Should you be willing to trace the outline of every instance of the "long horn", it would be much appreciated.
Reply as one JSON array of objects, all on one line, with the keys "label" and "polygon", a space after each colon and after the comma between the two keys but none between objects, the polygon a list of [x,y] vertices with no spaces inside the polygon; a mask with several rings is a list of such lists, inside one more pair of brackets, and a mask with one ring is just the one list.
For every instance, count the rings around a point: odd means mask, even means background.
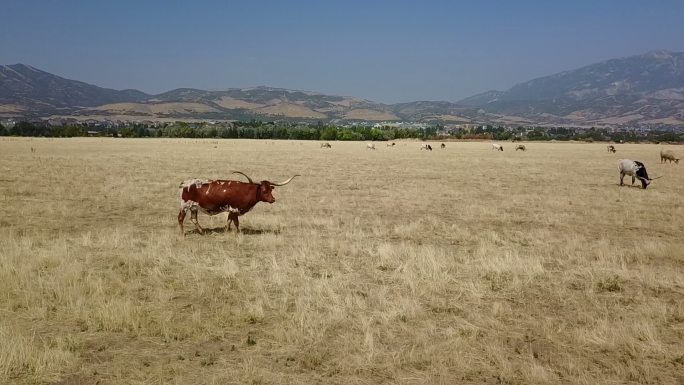
[{"label": "long horn", "polygon": [[663,177],[664,176],[659,176],[654,178],[648,179],[651,181],[658,179]]},{"label": "long horn", "polygon": [[276,186],[281,186],[285,185],[289,183],[297,176],[302,176],[298,174],[295,174],[295,175],[283,182],[277,183],[270,182],[271,185]]},{"label": "long horn", "polygon": [[233,171],[232,173],[236,174],[240,174],[244,176],[248,179],[249,183],[254,183],[250,177],[243,173],[239,171]]}]

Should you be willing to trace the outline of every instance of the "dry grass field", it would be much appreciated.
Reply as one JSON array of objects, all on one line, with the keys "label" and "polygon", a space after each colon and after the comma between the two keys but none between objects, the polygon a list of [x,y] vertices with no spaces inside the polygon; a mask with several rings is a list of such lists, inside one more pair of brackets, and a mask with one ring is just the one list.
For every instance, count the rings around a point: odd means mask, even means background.
[{"label": "dry grass field", "polygon": [[[3,138],[0,142],[0,384],[634,384],[684,384],[684,165],[659,164],[659,145],[617,145],[617,154],[607,154],[605,144],[527,143],[528,152],[515,152],[508,142],[504,152],[493,152],[487,142],[447,143],[446,150],[420,151],[418,142],[400,142],[393,148],[365,149],[365,143],[332,143],[332,149],[321,149],[318,142],[202,140],[37,139]],[[208,232],[199,236],[186,218],[186,237],[178,235],[178,183],[188,178],[243,178],[229,171],[238,169],[256,179],[283,180],[297,172],[303,176],[275,190],[276,204],[260,203],[241,219],[242,234],[224,232],[225,215],[198,218]],[[623,157],[644,161],[651,176],[664,175],[647,189],[618,186],[616,159]]]}]

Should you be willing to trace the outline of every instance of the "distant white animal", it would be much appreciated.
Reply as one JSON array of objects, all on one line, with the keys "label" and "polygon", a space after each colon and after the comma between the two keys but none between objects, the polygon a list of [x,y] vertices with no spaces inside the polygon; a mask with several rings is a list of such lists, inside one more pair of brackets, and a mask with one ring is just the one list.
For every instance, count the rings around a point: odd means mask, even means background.
[{"label": "distant white animal", "polygon": [[324,143],[323,143],[319,146],[322,148],[330,148],[332,147],[330,143],[326,142]]},{"label": "distant white animal", "polygon": [[646,189],[653,179],[649,178],[644,164],[639,161],[635,161],[628,159],[618,159],[618,170],[620,174],[620,185],[623,186],[623,179],[626,174],[632,177],[632,186],[637,178],[642,182],[642,188]]},{"label": "distant white animal", "polygon": [[493,145],[492,143],[492,148],[491,148],[492,150],[503,151],[503,146],[499,144],[495,143]]},{"label": "distant white animal", "polygon": [[386,143],[386,147],[392,147],[396,145],[396,143],[394,142],[390,143]]},{"label": "distant white animal", "polygon": [[368,149],[375,150],[376,148],[375,149],[375,144],[373,143],[367,143],[367,144],[366,148]]},{"label": "distant white animal", "polygon": [[515,150],[517,151],[519,150],[526,151],[526,149],[525,145],[521,144],[520,144],[516,146]]},{"label": "distant white animal", "polygon": [[676,158],[674,154],[671,150],[665,150],[665,151],[661,149],[660,154],[661,159],[661,163],[663,163],[668,160],[671,164],[673,160],[677,165],[680,159],[681,158]]},{"label": "distant white animal", "polygon": [[420,148],[422,150],[427,150],[432,151],[432,149],[431,145],[427,144],[422,144]]}]

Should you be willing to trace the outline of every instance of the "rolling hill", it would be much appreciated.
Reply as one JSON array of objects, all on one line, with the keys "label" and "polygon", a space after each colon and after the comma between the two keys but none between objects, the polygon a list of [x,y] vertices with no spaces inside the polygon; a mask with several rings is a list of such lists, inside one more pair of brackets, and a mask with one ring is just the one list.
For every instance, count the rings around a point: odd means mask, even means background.
[{"label": "rolling hill", "polygon": [[641,55],[610,60],[573,70],[531,80],[514,86],[506,91],[491,91],[461,100],[460,104],[481,108],[490,113],[519,116],[536,122],[596,124],[636,124],[651,123],[684,124],[684,52],[680,53],[658,50]]},{"label": "rolling hill", "polygon": [[669,125],[684,126],[684,53],[657,50],[641,55],[609,60],[584,67],[520,83],[505,91],[492,90],[453,103],[445,101],[421,101],[393,104],[384,104],[349,96],[334,96],[311,92],[268,87],[259,87],[216,91],[182,88],[154,95],[135,90],[114,90],[60,77],[24,64],[0,66],[0,117],[39,117],[66,116],[129,119],[274,119],[340,121],[416,121],[420,122],[579,125]]}]

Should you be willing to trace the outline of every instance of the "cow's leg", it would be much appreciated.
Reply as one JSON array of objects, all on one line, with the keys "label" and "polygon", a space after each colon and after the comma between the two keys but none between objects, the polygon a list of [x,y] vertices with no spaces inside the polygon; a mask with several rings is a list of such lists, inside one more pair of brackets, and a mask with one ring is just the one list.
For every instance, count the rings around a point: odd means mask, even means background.
[{"label": "cow's leg", "polygon": [[202,234],[203,232],[203,230],[199,223],[197,218],[198,212],[197,208],[191,208],[191,220],[196,227],[199,233]]},{"label": "cow's leg", "polygon": [[239,224],[238,214],[236,212],[235,214],[231,214],[233,217],[233,222],[235,225],[237,234],[238,233],[240,233]]},{"label": "cow's leg", "polygon": [[182,235],[184,235],[183,227],[183,223],[186,215],[186,211],[185,209],[181,209],[179,212],[178,217],[178,222],[180,229],[181,236]]},{"label": "cow's leg", "polygon": [[635,182],[635,176],[633,176],[631,178],[632,182],[632,186]]},{"label": "cow's leg", "polygon": [[620,186],[622,186],[624,184],[623,181],[625,175],[624,173],[620,173]]},{"label": "cow's leg", "polygon": [[235,218],[236,214],[232,212],[230,212],[228,213],[227,222],[227,231],[231,231],[231,225]]},{"label": "cow's leg", "polygon": [[239,234],[240,230],[239,229],[239,224],[238,213],[234,212],[230,212],[228,217],[227,224],[227,230],[231,232],[231,222],[235,224],[236,230]]}]

